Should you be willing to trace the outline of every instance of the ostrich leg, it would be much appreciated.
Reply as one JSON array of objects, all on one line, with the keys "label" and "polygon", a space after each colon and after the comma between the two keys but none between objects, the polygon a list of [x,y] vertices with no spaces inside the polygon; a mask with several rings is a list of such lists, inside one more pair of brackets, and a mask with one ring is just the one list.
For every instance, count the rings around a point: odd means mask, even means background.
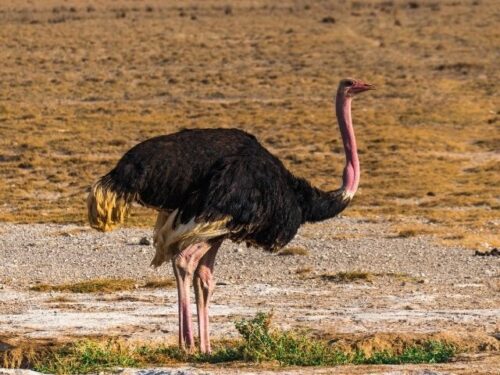
[{"label": "ostrich leg", "polygon": [[203,353],[210,353],[211,351],[209,332],[209,325],[208,306],[209,300],[215,287],[215,283],[213,277],[213,272],[216,254],[222,243],[222,240],[217,240],[212,243],[212,247],[204,255],[199,262],[194,275],[194,286],[197,306],[198,322],[200,345],[200,351]]},{"label": "ostrich leg", "polygon": [[179,346],[185,350],[192,352],[194,349],[194,344],[190,304],[190,281],[197,267],[200,260],[211,247],[211,243],[201,242],[196,244],[189,246],[180,252],[172,261],[175,276],[177,282],[179,314]]}]

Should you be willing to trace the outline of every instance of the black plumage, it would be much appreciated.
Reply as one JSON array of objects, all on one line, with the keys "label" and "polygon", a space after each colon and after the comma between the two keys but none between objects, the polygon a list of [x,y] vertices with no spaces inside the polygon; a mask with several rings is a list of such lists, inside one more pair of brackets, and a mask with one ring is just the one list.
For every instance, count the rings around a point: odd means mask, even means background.
[{"label": "black plumage", "polygon": [[331,192],[325,192],[313,187],[304,179],[296,177],[286,169],[282,162],[263,147],[254,136],[237,129],[195,129],[153,138],[136,145],[125,154],[114,169],[101,179],[103,185],[127,200],[134,200],[143,205],[166,211],[179,210],[176,223],[188,223],[193,217],[198,222],[207,222],[230,218],[226,225],[229,231],[227,237],[237,242],[244,241],[269,250],[283,247],[294,237],[300,225],[307,221],[318,221],[337,215],[348,205],[350,198],[342,188]]}]

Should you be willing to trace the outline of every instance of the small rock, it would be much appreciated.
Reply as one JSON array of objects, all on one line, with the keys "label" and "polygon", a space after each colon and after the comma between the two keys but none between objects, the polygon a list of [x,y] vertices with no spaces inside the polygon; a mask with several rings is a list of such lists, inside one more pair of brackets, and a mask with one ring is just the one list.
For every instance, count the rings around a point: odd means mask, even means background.
[{"label": "small rock", "polygon": [[331,16],[326,16],[328,17],[324,17],[321,21],[321,23],[334,24],[336,22],[335,18]]},{"label": "small rock", "polygon": [[493,248],[492,250],[483,252],[479,251],[476,250],[474,255],[477,256],[500,256],[500,250],[497,248]]},{"label": "small rock", "polygon": [[140,245],[144,245],[148,246],[151,245],[151,241],[146,237],[142,237],[139,242]]}]

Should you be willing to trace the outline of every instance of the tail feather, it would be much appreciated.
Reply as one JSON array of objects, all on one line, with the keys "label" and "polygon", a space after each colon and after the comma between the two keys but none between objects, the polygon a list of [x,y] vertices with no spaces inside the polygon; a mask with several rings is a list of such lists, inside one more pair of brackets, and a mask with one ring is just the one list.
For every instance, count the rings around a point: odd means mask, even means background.
[{"label": "tail feather", "polygon": [[112,182],[109,176],[104,176],[93,185],[87,199],[88,217],[89,222],[92,228],[105,232],[113,230],[118,225],[123,223],[128,215],[133,197],[131,194],[124,193],[120,192],[113,188]]}]

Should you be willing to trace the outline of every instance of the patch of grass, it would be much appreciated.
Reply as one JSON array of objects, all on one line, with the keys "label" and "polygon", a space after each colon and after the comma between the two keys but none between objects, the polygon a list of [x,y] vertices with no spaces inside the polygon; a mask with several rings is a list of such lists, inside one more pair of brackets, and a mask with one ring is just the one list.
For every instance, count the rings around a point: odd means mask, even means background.
[{"label": "patch of grass", "polygon": [[343,353],[334,351],[323,341],[312,339],[302,333],[289,331],[270,331],[270,325],[272,316],[270,314],[258,313],[256,317],[250,320],[245,319],[236,323],[236,327],[239,332],[244,338],[244,344],[241,348],[244,360],[255,362],[272,361],[278,361],[281,365],[304,366],[317,366],[333,364],[348,363],[348,357]]},{"label": "patch of grass", "polygon": [[309,255],[309,251],[306,249],[302,247],[286,247],[278,253],[278,255],[283,256],[292,256],[296,255],[305,256]]},{"label": "patch of grass", "polygon": [[109,301],[120,301],[133,302],[137,302],[141,301],[141,298],[136,297],[132,295],[118,295],[108,298],[102,299],[100,300]]},{"label": "patch of grass", "polygon": [[129,279],[95,279],[76,283],[55,285],[45,284],[40,284],[30,287],[30,290],[41,292],[49,292],[53,291],[58,292],[87,293],[109,293],[132,290],[136,289],[138,287],[153,289],[154,288],[169,288],[177,286],[175,280],[171,279],[148,279],[143,285],[139,285],[135,280]]},{"label": "patch of grass", "polygon": [[34,364],[33,368],[37,371],[45,373],[64,374],[79,374],[94,373],[100,370],[119,366],[124,367],[136,367],[141,363],[135,352],[127,345],[117,340],[109,340],[105,343],[101,343],[89,340],[84,340],[72,344],[68,344],[52,352],[48,353]]},{"label": "patch of grass", "polygon": [[99,292],[104,293],[109,293],[136,289],[136,282],[131,279],[96,279],[92,280],[68,284],[55,285],[43,284],[36,285],[31,287],[30,290],[42,292],[56,291],[59,292],[86,293],[95,293]]},{"label": "patch of grass", "polygon": [[151,289],[158,288],[169,288],[176,287],[176,281],[173,279],[151,279],[146,281],[144,285],[141,287],[145,288],[149,288]]},{"label": "patch of grass", "polygon": [[270,329],[272,316],[269,314],[259,313],[253,319],[237,322],[236,327],[244,340],[241,350],[244,360],[256,362],[269,361],[276,361],[285,366],[327,366],[343,364],[391,364],[414,363],[429,363],[448,362],[457,352],[456,348],[450,344],[433,341],[428,341],[418,345],[412,345],[405,348],[399,353],[387,350],[377,352],[367,355],[362,351],[346,352],[337,349],[325,341],[313,338],[304,331],[283,331]]},{"label": "patch of grass", "polygon": [[3,342],[2,343],[2,349],[0,352],[0,368],[27,368],[31,367],[40,360],[42,353],[46,350],[43,344],[35,348],[31,345],[23,343],[19,345],[9,345]]},{"label": "patch of grass", "polygon": [[405,282],[421,282],[421,279],[411,276],[405,273],[388,272],[384,273],[374,273],[362,271],[352,271],[350,272],[340,272],[333,274],[325,274],[321,275],[321,278],[326,281],[330,281],[338,283],[347,283],[361,281],[372,282],[377,277],[387,277],[392,278],[398,281]]},{"label": "patch of grass", "polygon": [[411,229],[409,230],[402,230],[398,232],[397,237],[405,238],[417,236],[417,232],[415,230],[411,230]]},{"label": "patch of grass", "polygon": [[448,362],[457,352],[456,348],[452,345],[445,343],[433,341],[429,341],[417,346],[412,346],[405,348],[401,354],[397,354],[387,351],[375,352],[371,357],[366,357],[362,354],[360,354],[359,361],[365,364],[401,364],[410,363],[414,364],[423,363],[439,363]]},{"label": "patch of grass", "polygon": [[333,274],[325,274],[321,275],[321,278],[326,281],[331,281],[339,283],[346,283],[359,281],[363,281],[372,282],[375,275],[373,273],[360,271],[352,271],[348,272],[340,272]]},{"label": "patch of grass", "polygon": [[85,340],[59,345],[45,345],[38,348],[31,346],[12,348],[0,354],[0,366],[31,368],[44,373],[67,374],[77,374],[93,373],[110,370],[117,367],[140,367],[165,365],[176,362],[213,363],[221,363],[238,361],[261,362],[277,362],[282,366],[329,366],[343,364],[387,364],[448,362],[458,351],[453,345],[436,341],[427,341],[420,344],[410,345],[398,352],[389,350],[380,351],[367,354],[361,350],[351,351],[342,351],[324,340],[313,338],[304,331],[287,331],[271,329],[272,314],[258,313],[254,318],[240,320],[234,324],[244,340],[215,343],[213,353],[208,355],[198,353],[188,354],[174,346],[143,344],[130,344],[118,339],[109,339],[105,341]]}]

